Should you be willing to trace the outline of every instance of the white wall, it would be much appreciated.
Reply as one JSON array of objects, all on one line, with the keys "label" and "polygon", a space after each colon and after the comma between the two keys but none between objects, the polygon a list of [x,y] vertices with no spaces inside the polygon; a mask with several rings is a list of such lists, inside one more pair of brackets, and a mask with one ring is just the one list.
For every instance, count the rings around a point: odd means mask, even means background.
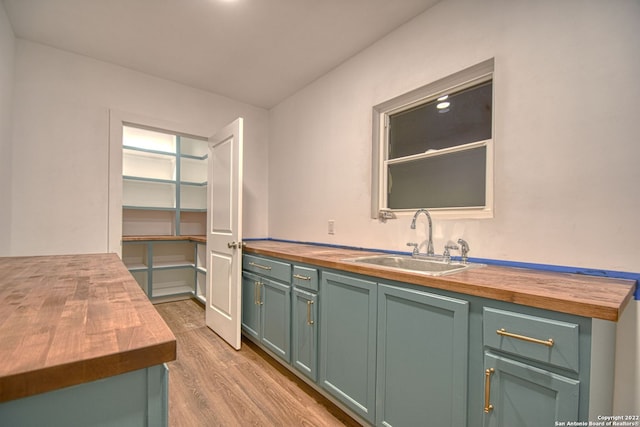
[{"label": "white wall", "polygon": [[[490,220],[435,220],[435,246],[440,253],[447,239],[467,238],[471,247],[471,256],[640,272],[636,237],[640,235],[640,222],[636,220],[640,204],[640,169],[636,164],[640,155],[638,110],[640,63],[640,39],[636,34],[640,18],[640,3],[634,0],[535,2],[445,0],[273,109],[270,116],[270,235],[276,237],[405,250],[405,243],[426,233],[409,229],[409,215],[384,224],[370,218],[371,106],[486,59],[495,56],[495,217]],[[336,236],[327,235],[328,219],[336,219]]]},{"label": "white wall", "polygon": [[16,61],[13,127],[12,221],[11,250],[14,255],[102,252],[107,250],[109,146],[109,111],[114,110],[184,125],[211,134],[238,116],[245,117],[245,234],[264,238],[267,234],[266,170],[268,127],[268,112],[233,100],[102,62],[19,39],[16,43]]},{"label": "white wall", "polygon": [[[638,110],[640,65],[640,3],[636,0],[584,1],[445,0],[270,110],[270,139],[269,229],[271,237],[407,251],[406,242],[425,240],[426,230],[409,230],[409,214],[383,224],[370,218],[371,106],[495,56],[495,217],[487,220],[446,220],[434,214],[436,252],[441,253],[446,242],[463,236],[470,244],[472,257],[640,272],[640,257],[638,253],[640,197],[640,155]],[[626,324],[627,377],[620,376],[618,407],[627,408],[640,402],[640,381],[637,303],[633,301]],[[327,235],[327,220],[334,219],[336,235]]]},{"label": "white wall", "polygon": [[10,254],[11,206],[11,151],[11,107],[13,88],[15,38],[3,5],[0,2],[0,130],[0,256]]}]

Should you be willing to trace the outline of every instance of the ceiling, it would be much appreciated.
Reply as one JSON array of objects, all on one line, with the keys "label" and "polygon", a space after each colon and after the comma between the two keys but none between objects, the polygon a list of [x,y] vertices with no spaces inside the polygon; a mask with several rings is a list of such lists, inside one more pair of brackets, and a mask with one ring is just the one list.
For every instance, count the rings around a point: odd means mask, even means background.
[{"label": "ceiling", "polygon": [[7,14],[17,37],[116,64],[145,73],[222,95],[260,107],[270,108],[433,5],[440,0],[83,0],[3,0]]}]

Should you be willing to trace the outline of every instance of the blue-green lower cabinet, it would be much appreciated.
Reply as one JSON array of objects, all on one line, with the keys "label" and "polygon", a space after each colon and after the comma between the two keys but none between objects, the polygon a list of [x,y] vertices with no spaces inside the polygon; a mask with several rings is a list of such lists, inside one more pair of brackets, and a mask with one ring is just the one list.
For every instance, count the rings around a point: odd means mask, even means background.
[{"label": "blue-green lower cabinet", "polygon": [[320,322],[320,386],[362,418],[373,424],[375,420],[375,377],[377,284],[373,282],[323,271],[319,293],[322,298]]},{"label": "blue-green lower cabinet", "polygon": [[507,358],[486,352],[484,357],[485,365],[485,402],[484,427],[508,427],[512,426],[529,427],[554,426],[556,421],[566,422],[578,420],[579,394],[579,381],[572,379]]},{"label": "blue-green lower cabinet", "polygon": [[36,427],[62,427],[85,426],[120,427],[160,427],[168,425],[168,368],[163,364],[87,383],[35,395],[21,399],[0,403],[0,426]]},{"label": "blue-green lower cabinet", "polygon": [[260,341],[260,319],[261,307],[258,298],[258,294],[260,283],[260,277],[254,274],[243,271],[242,274],[242,317],[241,324],[243,332]]},{"label": "blue-green lower cabinet", "polygon": [[291,286],[267,279],[263,279],[261,288],[262,308],[261,318],[262,328],[262,342],[267,348],[287,362],[290,362],[290,343],[291,301]]},{"label": "blue-green lower cabinet", "polygon": [[421,426],[457,427],[466,425],[467,405],[468,319],[469,305],[466,301],[415,290],[379,284],[378,293],[378,311],[376,424],[380,426],[408,427]]},{"label": "blue-green lower cabinet", "polygon": [[300,372],[315,382],[317,379],[317,361],[318,325],[317,321],[318,303],[318,297],[316,293],[312,293],[294,287],[293,294],[292,323],[292,365]]},{"label": "blue-green lower cabinet", "polygon": [[245,332],[256,339],[274,354],[289,363],[290,359],[291,286],[247,272],[243,272],[242,285],[243,296],[242,301],[242,327]]},{"label": "blue-green lower cabinet", "polygon": [[[528,427],[552,426],[556,422],[585,420],[591,410],[589,392],[599,385],[610,388],[609,374],[601,375],[597,382],[589,371],[592,345],[591,320],[453,293],[449,293],[390,281],[386,283],[370,277],[293,265],[283,262],[262,257],[244,255],[242,328],[244,333],[300,372],[364,422],[377,426]],[[610,412],[605,402],[598,414]]]}]

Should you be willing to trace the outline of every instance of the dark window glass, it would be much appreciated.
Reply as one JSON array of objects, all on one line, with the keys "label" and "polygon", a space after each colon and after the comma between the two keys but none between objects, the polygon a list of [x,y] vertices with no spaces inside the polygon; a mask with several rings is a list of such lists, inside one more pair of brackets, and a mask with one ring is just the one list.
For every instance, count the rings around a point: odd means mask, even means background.
[{"label": "dark window glass", "polygon": [[486,198],[485,194],[486,182],[486,146],[395,164],[389,165],[388,208],[393,209],[446,208],[484,206]]},{"label": "dark window glass", "polygon": [[[393,159],[426,152],[431,149],[437,150],[478,141],[486,140],[491,138],[492,118],[492,82],[488,81],[451,94],[444,100],[435,100],[389,116],[389,151],[388,158]],[[443,106],[446,101],[449,106]]]}]

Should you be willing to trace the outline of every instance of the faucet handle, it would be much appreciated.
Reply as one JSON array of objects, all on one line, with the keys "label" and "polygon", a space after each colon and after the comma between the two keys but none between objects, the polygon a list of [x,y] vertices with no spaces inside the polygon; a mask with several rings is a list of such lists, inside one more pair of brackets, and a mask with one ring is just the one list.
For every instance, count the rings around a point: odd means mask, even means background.
[{"label": "faucet handle", "polygon": [[418,243],[409,242],[405,245],[409,246],[413,246],[412,256],[413,255],[418,255],[419,253],[418,247]]},{"label": "faucet handle", "polygon": [[451,242],[445,245],[445,248],[443,254],[443,258],[448,264],[451,260],[450,250],[459,250],[460,248],[459,246]]}]

